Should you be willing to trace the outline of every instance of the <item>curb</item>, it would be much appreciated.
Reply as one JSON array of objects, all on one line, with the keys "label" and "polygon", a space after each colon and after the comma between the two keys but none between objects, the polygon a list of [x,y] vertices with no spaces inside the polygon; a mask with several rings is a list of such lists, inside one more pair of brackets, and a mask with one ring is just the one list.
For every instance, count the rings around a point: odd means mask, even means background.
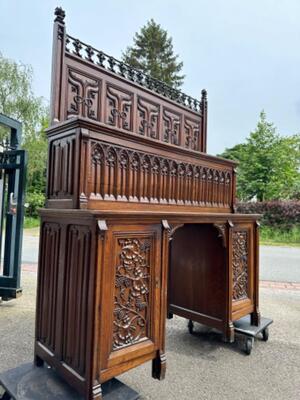
[{"label": "curb", "polygon": [[300,283],[290,282],[285,282],[269,281],[265,281],[261,280],[260,283],[260,287],[265,288],[281,289],[292,290],[300,290]]}]

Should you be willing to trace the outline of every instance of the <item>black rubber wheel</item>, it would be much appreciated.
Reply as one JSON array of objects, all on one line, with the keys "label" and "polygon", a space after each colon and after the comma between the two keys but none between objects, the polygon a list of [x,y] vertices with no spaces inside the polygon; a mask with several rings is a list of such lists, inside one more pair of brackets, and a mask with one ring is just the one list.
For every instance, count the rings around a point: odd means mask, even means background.
[{"label": "black rubber wheel", "polygon": [[265,341],[268,341],[269,337],[269,330],[267,326],[263,331],[262,333],[263,337],[264,342]]},{"label": "black rubber wheel", "polygon": [[189,320],[188,325],[188,329],[190,334],[193,334],[194,332],[194,325],[192,320]]},{"label": "black rubber wheel", "polygon": [[245,353],[248,355],[250,355],[252,350],[253,346],[254,339],[252,338],[246,338],[245,343]]}]

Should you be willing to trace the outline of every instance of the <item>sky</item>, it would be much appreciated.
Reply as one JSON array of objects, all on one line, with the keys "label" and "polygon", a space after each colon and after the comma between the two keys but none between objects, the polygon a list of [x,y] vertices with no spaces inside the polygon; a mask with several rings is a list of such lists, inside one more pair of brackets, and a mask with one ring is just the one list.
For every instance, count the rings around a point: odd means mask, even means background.
[{"label": "sky", "polygon": [[66,13],[66,28],[68,33],[119,59],[123,50],[132,43],[133,36],[151,17],[172,35],[174,48],[184,63],[183,71],[186,76],[182,90],[193,97],[200,98],[201,90],[206,87],[208,94],[208,153],[215,154],[244,141],[251,131],[255,129],[261,109],[265,110],[268,120],[273,122],[281,135],[300,133],[300,0],[153,0],[149,1],[143,0],[55,0],[0,0],[0,52],[6,57],[32,66],[34,71],[34,94],[50,100],[50,88],[53,12],[56,6],[62,6]]}]

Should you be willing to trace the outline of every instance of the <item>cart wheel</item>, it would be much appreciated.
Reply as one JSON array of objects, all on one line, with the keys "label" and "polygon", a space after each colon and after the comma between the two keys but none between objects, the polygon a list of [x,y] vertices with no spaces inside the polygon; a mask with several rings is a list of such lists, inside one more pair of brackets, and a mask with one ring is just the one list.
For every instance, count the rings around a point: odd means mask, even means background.
[{"label": "cart wheel", "polygon": [[252,338],[246,338],[245,343],[245,353],[248,355],[250,355],[252,350],[253,346],[254,339]]},{"label": "cart wheel", "polygon": [[192,320],[189,320],[188,325],[188,329],[190,334],[193,334],[194,332],[194,325]]},{"label": "cart wheel", "polygon": [[262,333],[263,337],[264,342],[265,341],[268,341],[269,337],[269,330],[267,326],[263,331]]}]

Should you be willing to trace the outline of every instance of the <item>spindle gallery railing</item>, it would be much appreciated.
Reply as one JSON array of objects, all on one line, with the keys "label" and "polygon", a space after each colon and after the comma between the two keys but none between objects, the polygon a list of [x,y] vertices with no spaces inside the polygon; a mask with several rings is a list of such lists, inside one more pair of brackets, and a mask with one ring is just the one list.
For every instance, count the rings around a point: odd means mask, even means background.
[{"label": "spindle gallery railing", "polygon": [[232,165],[224,166],[224,161],[218,164],[215,158],[211,161],[200,161],[186,162],[177,160],[172,157],[157,155],[148,151],[140,151],[123,146],[112,144],[98,140],[82,140],[80,151],[80,181],[77,196],[74,192],[76,184],[74,180],[74,167],[76,152],[75,136],[51,140],[49,158],[50,158],[48,188],[48,199],[53,200],[71,199],[74,194],[80,201],[80,207],[86,207],[86,203],[96,203],[91,208],[102,208],[99,202],[123,202],[146,203],[183,206],[195,206],[209,208],[229,209],[233,207],[233,198],[234,170]]},{"label": "spindle gallery railing", "polygon": [[[66,34],[66,45],[65,49],[66,51],[103,68],[126,79],[150,90],[182,105],[196,112],[201,112],[201,102],[193,97],[189,96],[159,80],[154,78],[131,66],[85,43],[78,39]],[[203,95],[206,95],[206,91],[203,89]]]},{"label": "spindle gallery railing", "polygon": [[142,72],[67,34],[64,22],[64,13],[58,9],[56,15],[54,34],[51,107],[51,119],[52,125],[72,118],[81,117],[91,120],[142,136],[149,137],[156,140],[196,151],[206,152],[207,112],[207,92],[202,89],[201,101],[193,98]]}]

